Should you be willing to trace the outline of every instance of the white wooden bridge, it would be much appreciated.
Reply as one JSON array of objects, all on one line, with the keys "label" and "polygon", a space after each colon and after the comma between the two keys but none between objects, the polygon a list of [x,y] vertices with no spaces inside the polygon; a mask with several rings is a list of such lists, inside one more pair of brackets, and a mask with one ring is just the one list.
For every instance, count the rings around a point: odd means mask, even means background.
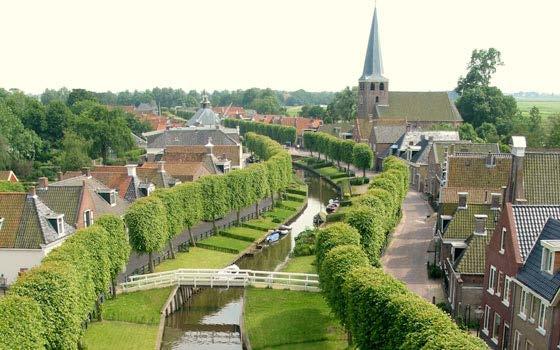
[{"label": "white wooden bridge", "polygon": [[267,271],[239,270],[234,273],[224,272],[224,269],[180,269],[171,271],[140,275],[136,275],[129,277],[129,281],[119,285],[120,292],[129,292],[174,286],[188,286],[196,288],[208,287],[212,288],[249,287],[281,289],[286,289],[298,291],[320,292],[318,275],[313,274],[277,272]]}]

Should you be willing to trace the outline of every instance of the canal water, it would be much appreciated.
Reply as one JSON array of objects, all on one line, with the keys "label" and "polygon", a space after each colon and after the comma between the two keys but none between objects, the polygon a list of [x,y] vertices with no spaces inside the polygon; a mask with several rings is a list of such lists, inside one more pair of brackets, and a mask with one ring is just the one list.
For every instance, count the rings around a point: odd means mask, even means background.
[{"label": "canal water", "polygon": [[[241,350],[242,346],[240,338],[239,327],[243,303],[243,289],[239,288],[223,289],[212,289],[208,288],[200,291],[184,305],[182,309],[167,317],[162,344],[162,349],[167,350]],[[313,218],[325,205],[329,199],[336,197],[336,193],[328,184],[309,173],[298,171],[298,175],[302,177],[308,185],[308,203],[307,207],[297,220],[291,224],[292,230],[291,239],[282,239],[278,244],[265,248],[259,253],[252,256],[244,256],[238,262],[239,268],[246,269],[272,271],[285,261],[294,245],[294,238],[307,228],[313,228]]]}]

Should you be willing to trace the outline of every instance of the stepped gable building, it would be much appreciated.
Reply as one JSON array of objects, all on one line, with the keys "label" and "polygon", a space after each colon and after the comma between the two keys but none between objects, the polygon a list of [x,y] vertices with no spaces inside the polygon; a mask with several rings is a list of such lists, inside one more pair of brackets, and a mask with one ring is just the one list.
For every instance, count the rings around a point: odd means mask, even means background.
[{"label": "stepped gable building", "polygon": [[399,121],[404,125],[410,125],[416,127],[426,127],[442,123],[457,125],[462,123],[462,119],[453,102],[455,95],[451,92],[411,92],[391,91],[389,81],[384,75],[377,15],[377,9],[375,9],[372,22],[362,75],[359,80],[358,110],[354,128],[354,140],[361,142],[367,142],[371,145],[375,144],[371,137],[373,127],[388,120]]}]

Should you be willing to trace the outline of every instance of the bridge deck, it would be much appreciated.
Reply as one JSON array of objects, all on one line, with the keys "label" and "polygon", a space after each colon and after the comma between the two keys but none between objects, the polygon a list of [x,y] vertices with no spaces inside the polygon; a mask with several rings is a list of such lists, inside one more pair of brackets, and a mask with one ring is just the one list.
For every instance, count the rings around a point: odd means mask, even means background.
[{"label": "bridge deck", "polygon": [[278,272],[266,271],[240,270],[233,273],[225,273],[224,270],[214,269],[180,269],[176,270],[158,273],[130,276],[129,281],[119,285],[121,292],[128,292],[180,285],[181,286],[220,288],[226,288],[237,287],[244,288],[249,286],[259,288],[287,289],[291,290],[316,292],[320,291],[318,275],[312,274]]}]

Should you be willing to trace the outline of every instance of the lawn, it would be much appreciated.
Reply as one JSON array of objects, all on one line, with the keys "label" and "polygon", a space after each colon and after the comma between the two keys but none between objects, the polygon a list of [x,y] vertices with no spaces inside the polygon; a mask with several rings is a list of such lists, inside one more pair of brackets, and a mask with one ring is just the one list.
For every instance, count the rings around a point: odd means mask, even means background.
[{"label": "lawn", "polygon": [[545,119],[550,116],[554,114],[560,114],[560,100],[518,100],[517,103],[518,108],[523,112],[523,114],[527,115],[532,107],[535,106],[539,109],[541,116]]},{"label": "lawn", "polygon": [[279,225],[278,223],[274,223],[270,218],[264,217],[262,217],[258,219],[253,219],[243,223],[244,225],[245,226],[265,231],[277,228]]},{"label": "lawn", "polygon": [[275,225],[279,225],[279,224],[284,222],[289,218],[294,215],[295,211],[295,209],[292,210],[275,207],[274,210],[267,212],[262,215],[266,218],[275,219],[280,222]]},{"label": "lawn", "polygon": [[156,267],[155,271],[160,272],[173,270],[181,268],[188,268],[192,269],[203,268],[221,268],[227,266],[235,258],[234,254],[194,247],[190,247],[189,252],[176,253],[176,259],[168,259],[164,261]]},{"label": "lawn", "polygon": [[160,315],[161,309],[171,292],[171,288],[158,289],[143,291],[121,294],[115,299],[110,299],[105,302],[102,307],[103,318],[107,320],[128,322],[144,324],[151,324],[158,325],[160,320]]},{"label": "lawn", "polygon": [[303,203],[298,201],[284,200],[281,203],[282,206],[295,210],[299,209],[302,205]]},{"label": "lawn", "polygon": [[243,239],[247,240],[254,241],[260,238],[265,234],[265,230],[258,230],[246,227],[240,226],[242,227],[231,227],[221,231],[224,232],[226,237],[229,233],[230,234],[232,238],[236,238],[235,236],[241,237],[237,239]]},{"label": "lawn", "polygon": [[317,173],[318,172],[322,175],[331,179],[334,180],[341,178],[345,178],[349,177],[347,173],[339,170],[335,167],[325,167],[323,168],[316,169]]},{"label": "lawn", "polygon": [[93,350],[107,350],[118,349],[122,350],[153,349],[155,346],[158,329],[158,325],[151,325],[112,321],[105,321],[101,322],[95,322],[90,324],[84,336],[83,340],[86,349]]},{"label": "lawn", "polygon": [[250,288],[246,292],[246,298],[244,322],[253,350],[280,347],[284,349],[342,349],[346,347],[340,343],[345,340],[345,332],[334,316],[320,293],[288,291]]},{"label": "lawn", "polygon": [[251,245],[251,242],[244,241],[222,236],[212,236],[198,243],[201,245],[202,244],[209,246],[220,248],[232,249],[238,252],[238,253],[244,250]]},{"label": "lawn", "polygon": [[316,274],[317,273],[315,263],[314,265],[315,259],[315,255],[310,256],[292,257],[281,271],[286,272],[303,273]]},{"label": "lawn", "polygon": [[286,112],[287,115],[293,117],[299,116],[298,115],[302,108],[302,106],[288,106]]}]

